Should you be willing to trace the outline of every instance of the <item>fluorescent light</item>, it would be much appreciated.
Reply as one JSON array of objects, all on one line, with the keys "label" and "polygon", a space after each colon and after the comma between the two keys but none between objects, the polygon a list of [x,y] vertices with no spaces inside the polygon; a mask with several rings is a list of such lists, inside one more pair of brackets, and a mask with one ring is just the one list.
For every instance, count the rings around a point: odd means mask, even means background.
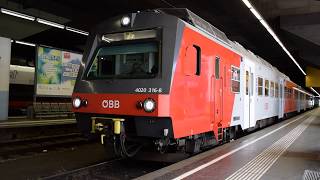
[{"label": "fluorescent light", "polygon": [[304,71],[295,59],[283,44],[276,34],[274,32],[270,26],[268,24],[263,18],[260,14],[252,5],[249,1],[250,0],[242,0],[242,1],[249,9],[259,21],[265,28],[274,39],[280,46],[290,58],[304,75],[306,75],[305,71]]},{"label": "fluorescent light", "polygon": [[66,27],[66,30],[80,34],[88,36],[90,34],[88,32],[73,28],[69,27]]},{"label": "fluorescent light", "polygon": [[260,14],[253,8],[250,8],[250,10],[255,16],[258,20],[261,20],[262,18]]},{"label": "fluorescent light", "polygon": [[37,22],[41,23],[42,24],[48,25],[54,27],[62,29],[64,29],[65,26],[61,24],[53,22],[39,18],[37,18]]},{"label": "fluorescent light", "polygon": [[104,36],[102,36],[102,40],[107,42],[109,43],[114,40],[109,38],[108,38]]},{"label": "fluorescent light", "polygon": [[320,95],[313,87],[312,87],[310,87],[313,92],[315,92],[319,97]]},{"label": "fluorescent light", "polygon": [[1,11],[4,15],[5,14],[21,18],[26,19],[32,21],[36,20],[35,19],[35,17],[31,16],[21,13],[13,11],[7,9],[1,8],[0,12]]},{"label": "fluorescent light", "polygon": [[37,45],[35,44],[21,41],[16,41],[18,40],[14,41],[18,44],[20,44],[34,47]]},{"label": "fluorescent light", "polygon": [[270,28],[269,26],[264,19],[261,19],[260,22],[265,28],[265,29]]},{"label": "fluorescent light", "polygon": [[[17,12],[13,11],[3,8],[2,9],[1,7],[0,12],[4,14],[10,15],[21,18],[28,20],[34,21],[35,20],[39,23],[47,25],[58,28],[63,29],[65,28],[65,26],[61,24],[54,22],[39,18],[34,17],[32,16]],[[74,28],[70,27],[66,27],[66,30],[80,34],[88,36],[89,34],[89,32],[84,31]]]},{"label": "fluorescent light", "polygon": [[243,2],[249,9],[253,7],[252,6],[251,3],[247,0],[242,0]]}]

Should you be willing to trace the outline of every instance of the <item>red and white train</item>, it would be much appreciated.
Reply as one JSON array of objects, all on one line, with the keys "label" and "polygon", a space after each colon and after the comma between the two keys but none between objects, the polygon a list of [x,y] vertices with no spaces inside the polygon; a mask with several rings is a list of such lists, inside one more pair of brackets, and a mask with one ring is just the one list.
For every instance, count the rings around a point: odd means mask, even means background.
[{"label": "red and white train", "polygon": [[224,33],[186,9],[161,9],[150,11],[134,13],[115,17],[101,24],[91,33],[81,65],[72,97],[74,110],[79,127],[85,134],[100,134],[103,142],[113,142],[115,152],[122,156],[132,156],[143,147],[150,148],[154,147],[161,152],[182,150],[187,153],[193,153],[236,137],[237,132],[262,127],[291,113],[304,111],[313,107],[312,95],[293,83],[289,78],[267,62],[244,48],[240,44],[230,41]]},{"label": "red and white train", "polygon": [[14,65],[10,65],[10,75],[9,96],[9,116],[26,115],[28,106],[32,106],[34,89],[34,76],[35,72],[34,67],[24,66]]}]

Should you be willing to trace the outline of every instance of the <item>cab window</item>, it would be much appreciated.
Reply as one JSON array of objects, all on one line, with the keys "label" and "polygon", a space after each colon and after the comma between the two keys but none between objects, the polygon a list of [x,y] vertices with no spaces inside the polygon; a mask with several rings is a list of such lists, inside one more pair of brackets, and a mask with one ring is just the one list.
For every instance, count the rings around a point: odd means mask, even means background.
[{"label": "cab window", "polygon": [[99,48],[95,55],[95,57],[87,74],[87,78],[92,79],[97,79],[120,78],[128,78],[132,79],[137,78],[151,78],[155,77],[158,73],[159,69],[159,61],[158,48],[157,43],[153,43],[146,43],[128,44],[122,45],[106,46]]}]

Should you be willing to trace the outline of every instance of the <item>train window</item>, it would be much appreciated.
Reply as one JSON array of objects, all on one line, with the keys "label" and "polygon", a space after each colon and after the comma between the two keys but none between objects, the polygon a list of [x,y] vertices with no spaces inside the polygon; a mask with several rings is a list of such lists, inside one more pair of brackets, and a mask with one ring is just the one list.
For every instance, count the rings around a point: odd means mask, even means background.
[{"label": "train window", "polygon": [[192,75],[196,74],[196,53],[197,53],[195,48],[192,46],[188,46],[186,50],[185,60],[183,62],[184,70],[184,74],[187,75]]},{"label": "train window", "polygon": [[249,73],[250,72],[246,71],[246,95],[250,94],[249,93]]},{"label": "train window", "polygon": [[249,78],[250,80],[250,95],[251,97],[254,93],[254,75],[255,74],[251,73],[251,78]]},{"label": "train window", "polygon": [[288,98],[291,98],[291,89],[288,88]]},{"label": "train window", "polygon": [[292,96],[292,89],[285,87],[285,97],[287,98],[291,98]]},{"label": "train window", "polygon": [[263,95],[263,78],[259,77],[258,78],[258,95],[261,96]]},{"label": "train window", "polygon": [[265,96],[269,96],[269,80],[265,80]]},{"label": "train window", "polygon": [[278,98],[279,94],[279,87],[278,83],[275,83],[275,97]]},{"label": "train window", "polygon": [[156,43],[141,43],[137,44],[132,44],[122,45],[108,46],[102,47],[98,50],[96,54],[93,62],[88,72],[87,77],[91,79],[116,78],[128,78],[132,79],[137,78],[151,78],[155,77],[158,73],[159,66],[158,53],[158,47]]},{"label": "train window", "polygon": [[218,79],[220,78],[220,57],[216,57],[215,60],[215,78]]},{"label": "train window", "polygon": [[296,90],[294,90],[294,98],[297,99],[298,99],[298,91]]},{"label": "train window", "polygon": [[232,88],[231,86],[232,92],[238,93],[239,91],[240,93],[240,69],[233,66],[231,67],[231,71],[232,75],[231,73]]},{"label": "train window", "polygon": [[286,98],[288,98],[288,91],[287,87],[284,87],[285,97]]},{"label": "train window", "polygon": [[196,53],[197,57],[196,55],[197,60],[196,63],[197,61],[196,71],[196,75],[200,76],[201,68],[201,48],[199,46],[195,45],[192,46],[196,49],[197,55]]},{"label": "train window", "polygon": [[184,61],[184,71],[185,75],[200,75],[201,65],[201,48],[198,46],[194,45],[192,46],[188,46],[186,50],[186,57]]},{"label": "train window", "polygon": [[274,97],[274,83],[272,80],[270,83],[270,96],[273,97]]}]

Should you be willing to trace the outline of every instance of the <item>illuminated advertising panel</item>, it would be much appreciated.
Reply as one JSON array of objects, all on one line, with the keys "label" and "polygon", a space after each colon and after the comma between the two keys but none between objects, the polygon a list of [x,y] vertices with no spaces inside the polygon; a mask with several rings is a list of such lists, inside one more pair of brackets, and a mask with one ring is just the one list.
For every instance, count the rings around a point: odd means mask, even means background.
[{"label": "illuminated advertising panel", "polygon": [[74,87],[78,72],[82,56],[81,54],[65,51],[60,50],[52,48],[39,46],[37,49],[37,55],[36,78],[36,96],[71,96]]}]

